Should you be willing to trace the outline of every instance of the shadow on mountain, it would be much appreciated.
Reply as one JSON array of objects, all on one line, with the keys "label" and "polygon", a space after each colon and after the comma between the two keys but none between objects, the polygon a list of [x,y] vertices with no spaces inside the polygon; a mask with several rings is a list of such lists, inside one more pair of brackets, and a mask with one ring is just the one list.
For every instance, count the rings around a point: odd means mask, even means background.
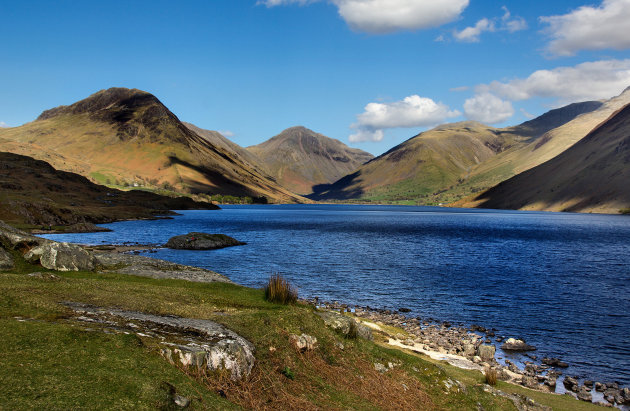
[{"label": "shadow on mountain", "polygon": [[168,156],[169,165],[179,165],[195,171],[205,177],[215,185],[204,184],[196,180],[184,178],[183,183],[190,189],[192,193],[200,193],[225,194],[243,196],[258,196],[245,186],[224,176],[224,175],[217,171],[192,164],[174,156]]},{"label": "shadow on mountain", "polygon": [[[331,184],[321,184],[312,186],[313,193],[306,196],[308,198],[315,201],[328,200],[347,200],[360,198],[364,194],[364,190],[357,184],[361,181],[359,178],[361,173],[358,170],[357,172],[350,174]],[[349,188],[356,184],[356,188]]]}]

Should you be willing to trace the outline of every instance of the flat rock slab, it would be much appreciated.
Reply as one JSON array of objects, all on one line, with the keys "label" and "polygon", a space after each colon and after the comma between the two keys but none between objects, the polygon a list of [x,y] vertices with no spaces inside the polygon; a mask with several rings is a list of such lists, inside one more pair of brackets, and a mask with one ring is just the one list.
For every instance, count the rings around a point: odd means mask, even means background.
[{"label": "flat rock slab", "polygon": [[175,249],[200,250],[210,250],[242,245],[246,244],[229,236],[222,234],[210,234],[198,232],[192,232],[185,235],[179,235],[170,238],[164,247]]},{"label": "flat rock slab", "polygon": [[91,323],[99,323],[126,332],[131,332],[143,337],[148,337],[156,339],[161,348],[160,353],[171,362],[180,364],[188,368],[193,367],[197,369],[207,368],[211,370],[225,369],[231,371],[231,377],[234,381],[250,374],[255,362],[254,353],[255,349],[254,345],[233,331],[220,324],[209,320],[185,318],[173,316],[161,316],[131,311],[127,311],[111,308],[105,308],[72,302],[63,303],[79,314],[78,320]]},{"label": "flat rock slab", "polygon": [[124,254],[113,252],[95,252],[94,254],[98,262],[102,268],[98,271],[141,276],[159,279],[178,279],[199,282],[222,282],[233,283],[226,277],[213,271],[197,267],[182,265],[166,261],[143,256]]}]

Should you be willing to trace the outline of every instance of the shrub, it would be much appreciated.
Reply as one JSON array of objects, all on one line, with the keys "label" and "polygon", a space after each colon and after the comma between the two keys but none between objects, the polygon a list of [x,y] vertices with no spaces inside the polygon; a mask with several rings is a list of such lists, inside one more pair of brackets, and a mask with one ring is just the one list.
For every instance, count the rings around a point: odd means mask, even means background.
[{"label": "shrub", "polygon": [[273,274],[264,288],[265,295],[265,299],[270,302],[285,304],[295,303],[297,301],[298,293],[296,289],[286,280],[279,274]]},{"label": "shrub", "polygon": [[486,367],[484,372],[486,383],[494,387],[497,383],[497,378],[498,378],[496,369],[490,367]]}]

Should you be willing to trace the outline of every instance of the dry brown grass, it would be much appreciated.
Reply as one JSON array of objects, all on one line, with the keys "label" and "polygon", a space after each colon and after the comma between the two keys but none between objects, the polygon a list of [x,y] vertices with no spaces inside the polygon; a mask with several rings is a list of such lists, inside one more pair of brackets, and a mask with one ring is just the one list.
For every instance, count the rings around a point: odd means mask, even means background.
[{"label": "dry brown grass", "polygon": [[269,279],[267,284],[264,288],[265,295],[265,299],[270,302],[284,304],[292,304],[296,302],[298,297],[298,290],[279,274],[273,274]]},{"label": "dry brown grass", "polygon": [[496,386],[498,377],[497,370],[493,368],[489,367],[486,367],[484,373],[486,383],[492,386]]}]

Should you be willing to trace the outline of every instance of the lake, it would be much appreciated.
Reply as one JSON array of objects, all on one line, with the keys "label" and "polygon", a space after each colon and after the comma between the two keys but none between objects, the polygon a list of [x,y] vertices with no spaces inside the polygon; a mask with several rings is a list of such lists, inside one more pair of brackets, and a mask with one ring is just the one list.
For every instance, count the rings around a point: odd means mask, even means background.
[{"label": "lake", "polygon": [[227,234],[249,244],[215,251],[159,250],[150,256],[214,270],[245,286],[261,287],[271,273],[281,273],[299,288],[300,296],[388,309],[411,308],[411,315],[497,328],[497,335],[521,337],[539,349],[535,355],[559,357],[571,364],[566,375],[579,375],[601,381],[617,381],[630,386],[630,216],[456,209],[429,207],[323,205],[264,205],[226,206],[221,211],[184,211],[173,220],[136,221],[105,224],[114,232],[46,236],[51,239],[87,244],[139,242],[163,245],[171,236],[195,231]]}]

